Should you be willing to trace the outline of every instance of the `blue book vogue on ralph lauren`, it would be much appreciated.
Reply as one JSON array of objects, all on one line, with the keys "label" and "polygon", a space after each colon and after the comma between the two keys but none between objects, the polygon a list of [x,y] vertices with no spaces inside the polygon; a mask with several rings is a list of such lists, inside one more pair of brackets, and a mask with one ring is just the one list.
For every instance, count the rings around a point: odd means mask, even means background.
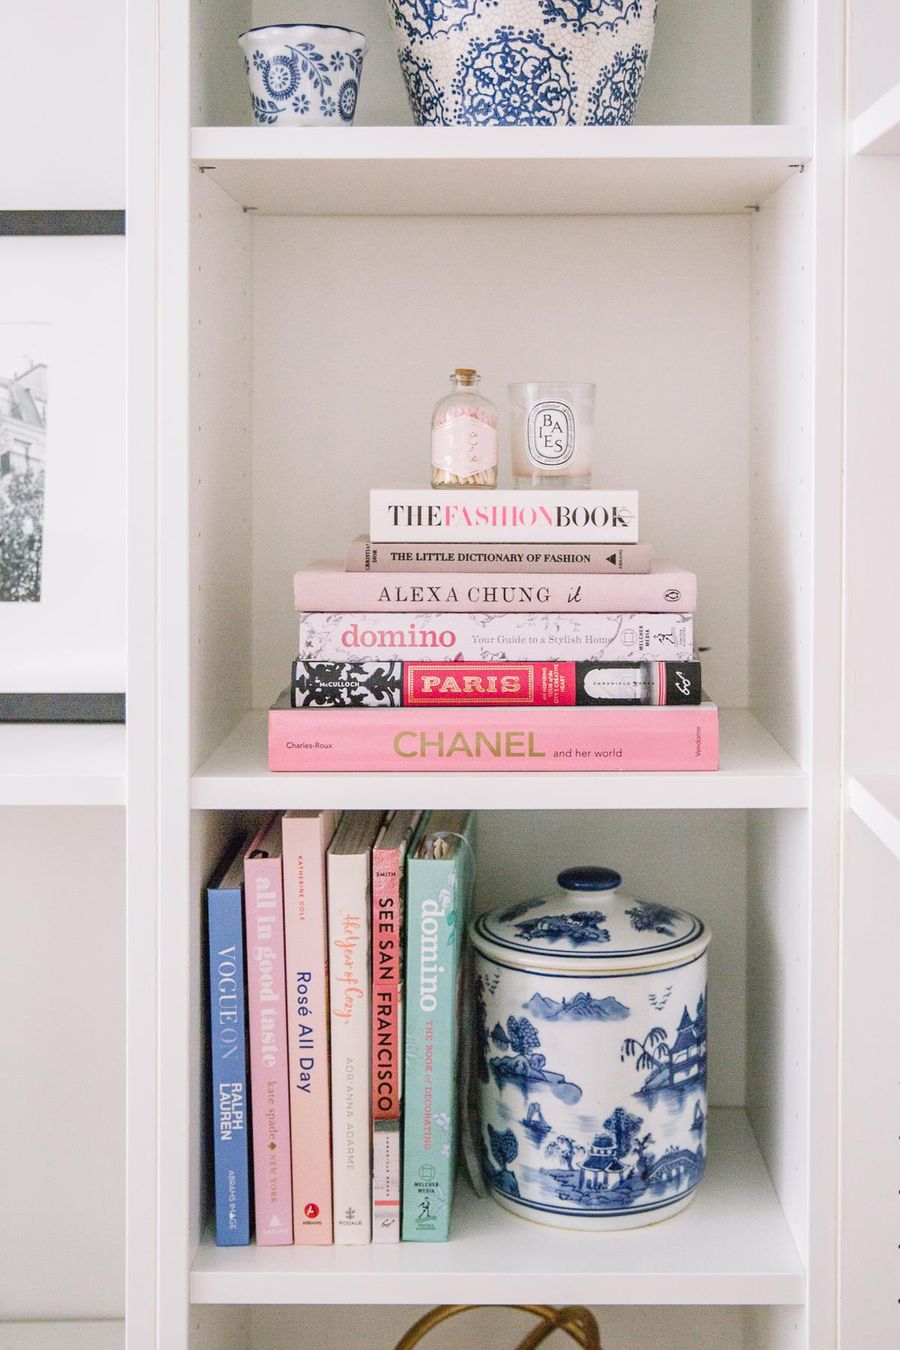
[{"label": "blue book vogue on ralph lauren", "polygon": [[213,1121],[216,1242],[219,1246],[248,1245],[251,1233],[251,1155],[246,1026],[247,1009],[243,911],[243,859],[247,844],[242,843],[218,882],[207,889],[210,1002],[212,1117]]}]

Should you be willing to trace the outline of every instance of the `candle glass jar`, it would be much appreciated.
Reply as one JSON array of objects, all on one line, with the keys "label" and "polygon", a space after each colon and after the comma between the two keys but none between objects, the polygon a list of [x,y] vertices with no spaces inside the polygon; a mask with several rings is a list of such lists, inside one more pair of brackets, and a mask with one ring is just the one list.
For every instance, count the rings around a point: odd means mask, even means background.
[{"label": "candle glass jar", "polygon": [[551,382],[512,383],[508,388],[510,411],[510,429],[513,472],[517,488],[587,488],[591,486],[595,388],[593,383]]}]

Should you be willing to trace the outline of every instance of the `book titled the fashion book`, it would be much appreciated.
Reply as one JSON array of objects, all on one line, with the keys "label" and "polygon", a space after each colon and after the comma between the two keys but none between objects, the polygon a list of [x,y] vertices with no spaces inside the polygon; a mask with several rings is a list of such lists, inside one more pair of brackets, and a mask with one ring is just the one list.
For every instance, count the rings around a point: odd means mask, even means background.
[{"label": "book titled the fashion book", "polygon": [[252,842],[244,860],[246,953],[247,958],[248,1010],[256,1240],[258,1245],[290,1245],[293,1239],[284,938],[284,923],[280,817],[277,813],[268,818]]},{"label": "book titled the fashion book", "polygon": [[694,648],[693,616],[688,613],[454,613],[436,612],[393,614],[362,612],[305,612],[300,615],[298,659],[309,661],[394,661],[398,660],[475,661],[547,661],[692,660]]},{"label": "book titled the fashion book", "polygon": [[303,772],[330,771],[458,771],[463,772],[505,770],[537,772],[592,770],[674,771],[715,770],[718,765],[718,717],[716,705],[705,702],[696,707],[542,708],[401,708],[374,713],[368,709],[292,709],[288,690],[269,714],[269,768],[274,771]]},{"label": "book titled the fashion book", "polygon": [[211,1073],[216,1240],[218,1246],[246,1245],[250,1242],[252,1194],[250,1159],[250,1114],[247,1065],[247,1039],[243,899],[245,841],[207,891],[209,989],[210,993]]},{"label": "book titled the fashion book", "polygon": [[370,1100],[371,998],[370,947],[371,878],[371,852],[384,817],[380,811],[346,811],[329,849],[327,861],[331,1054],[332,1178],[335,1244],[362,1245],[371,1242],[372,1148]]},{"label": "book titled the fashion book", "polygon": [[474,493],[470,490],[424,490],[402,489],[371,489],[369,538],[383,542],[480,543],[622,544],[639,542],[637,491],[541,490],[497,491]]},{"label": "book titled the fashion book", "polygon": [[695,611],[697,594],[696,576],[665,561],[657,561],[646,574],[580,574],[576,576],[550,573],[447,573],[443,575],[411,571],[391,575],[344,571],[339,564],[318,563],[294,574],[294,605],[299,611],[364,611],[374,613],[440,612],[520,613],[616,613],[629,612],[682,613]]},{"label": "book titled the fashion book", "polygon": [[431,545],[423,544],[395,544],[371,541],[366,534],[351,541],[345,556],[345,570],[349,572],[414,572],[511,573],[519,572],[560,573],[647,573],[650,569],[653,548],[648,544],[627,544],[616,546],[593,544],[562,545],[534,544],[521,545],[492,543]]},{"label": "book titled the fashion book", "polygon": [[402,1095],[402,945],[405,905],[405,874],[406,854],[420,815],[413,811],[396,811],[387,818],[375,843],[372,854],[372,1022],[371,1027],[372,1115],[375,1120],[399,1120]]},{"label": "book titled the fashion book", "polygon": [[345,708],[541,706],[564,706],[697,705],[701,696],[701,670],[699,661],[671,662],[346,662],[294,661],[292,670],[291,701],[294,708]]},{"label": "book titled the fashion book", "polygon": [[403,1120],[402,1238],[415,1241],[442,1241],[448,1238],[455,1182],[458,1138],[458,1055],[462,953],[468,904],[474,875],[474,820],[471,813],[437,811],[429,813],[411,848],[408,860],[406,950],[407,993],[406,1008],[406,1079]]},{"label": "book titled the fashion book", "polygon": [[333,1241],[332,1203],[326,885],[326,853],[341,815],[333,811],[288,811],[282,820],[288,1034],[294,1242],[299,1245],[327,1245]]}]

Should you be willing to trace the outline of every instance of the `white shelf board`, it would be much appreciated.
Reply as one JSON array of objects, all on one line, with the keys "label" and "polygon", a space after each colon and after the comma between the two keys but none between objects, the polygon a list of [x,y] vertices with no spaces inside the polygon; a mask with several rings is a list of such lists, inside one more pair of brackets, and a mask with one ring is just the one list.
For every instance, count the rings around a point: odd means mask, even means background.
[{"label": "white shelf board", "polygon": [[900,775],[868,775],[848,780],[848,800],[850,808],[895,856],[900,860]]},{"label": "white shelf board", "polygon": [[642,1229],[606,1234],[542,1228],[507,1213],[490,1199],[478,1199],[461,1179],[449,1243],[353,1247],[216,1247],[209,1231],[192,1262],[191,1302],[229,1304],[308,1303],[413,1304],[465,1303],[633,1304],[678,1305],[801,1304],[805,1296],[805,1272],[744,1112],[729,1109],[711,1112],[709,1168],[693,1203],[678,1216]]},{"label": "white shelf board", "polygon": [[746,709],[723,709],[720,713],[720,769],[716,772],[556,772],[552,773],[500,772],[271,773],[267,767],[267,712],[258,710],[247,714],[192,778],[191,800],[193,808],[260,809],[389,808],[544,809],[597,808],[608,809],[669,809],[802,808],[808,804],[808,777]]},{"label": "white shelf board", "polygon": [[900,82],[891,88],[853,120],[851,130],[851,145],[853,153],[864,155],[900,155]]},{"label": "white shelf board", "polygon": [[308,128],[198,127],[192,131],[192,158],[240,205],[263,214],[318,215],[528,215],[733,213],[760,204],[812,157],[811,133],[806,127],[741,125],[535,128],[407,127]]},{"label": "white shelf board", "polygon": [[126,728],[120,724],[24,724],[2,723],[0,727],[0,806],[125,805]]}]

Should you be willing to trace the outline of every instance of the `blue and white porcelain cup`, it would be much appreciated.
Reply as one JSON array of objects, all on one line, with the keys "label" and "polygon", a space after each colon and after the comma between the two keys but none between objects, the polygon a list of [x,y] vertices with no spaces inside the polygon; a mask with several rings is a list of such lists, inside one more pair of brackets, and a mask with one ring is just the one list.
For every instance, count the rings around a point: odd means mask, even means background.
[{"label": "blue and white porcelain cup", "polygon": [[701,920],[689,913],[621,894],[619,874],[607,868],[579,867],[559,874],[559,893],[514,904],[475,919],[469,930],[474,949],[475,1053],[482,1173],[494,1199],[513,1213],[550,1226],[586,1230],[614,1230],[648,1225],[673,1215],[689,1204],[703,1175],[707,1149],[707,950],[711,935]]},{"label": "blue and white porcelain cup", "polygon": [[363,34],[338,26],[307,24],[286,24],[251,29],[240,35],[239,43],[244,54],[255,122],[264,126],[349,126],[353,122],[368,42]]}]

